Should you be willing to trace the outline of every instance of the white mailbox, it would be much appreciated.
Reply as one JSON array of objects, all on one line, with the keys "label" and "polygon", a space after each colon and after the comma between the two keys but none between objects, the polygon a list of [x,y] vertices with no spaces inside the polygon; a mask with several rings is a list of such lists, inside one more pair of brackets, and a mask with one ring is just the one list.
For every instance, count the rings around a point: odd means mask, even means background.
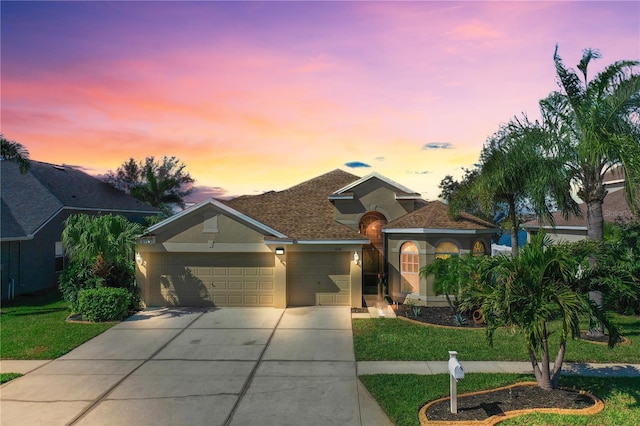
[{"label": "white mailbox", "polygon": [[457,358],[457,351],[449,351],[450,358],[448,362],[448,366],[450,374],[450,412],[457,415],[457,381],[464,378],[464,370],[462,366],[459,362]]},{"label": "white mailbox", "polygon": [[464,370],[457,358],[457,351],[449,351],[450,358],[448,364],[450,375],[457,381],[464,378],[465,375]]}]

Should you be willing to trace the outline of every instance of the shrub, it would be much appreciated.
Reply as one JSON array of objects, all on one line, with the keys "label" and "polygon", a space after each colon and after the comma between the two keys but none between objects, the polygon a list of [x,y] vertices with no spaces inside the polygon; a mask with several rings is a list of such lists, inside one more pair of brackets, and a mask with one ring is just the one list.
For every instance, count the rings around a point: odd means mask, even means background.
[{"label": "shrub", "polygon": [[117,321],[122,319],[127,316],[127,310],[130,300],[130,293],[125,289],[121,288],[101,287],[90,289],[84,289],[79,292],[78,300],[79,310],[85,319],[95,322],[108,321]]},{"label": "shrub", "polygon": [[64,268],[59,278],[59,289],[61,292],[64,300],[70,304],[72,312],[78,312],[79,308],[78,303],[78,296],[81,290],[92,289],[100,286],[102,282],[100,278],[93,275],[81,262],[75,261],[70,261]]}]

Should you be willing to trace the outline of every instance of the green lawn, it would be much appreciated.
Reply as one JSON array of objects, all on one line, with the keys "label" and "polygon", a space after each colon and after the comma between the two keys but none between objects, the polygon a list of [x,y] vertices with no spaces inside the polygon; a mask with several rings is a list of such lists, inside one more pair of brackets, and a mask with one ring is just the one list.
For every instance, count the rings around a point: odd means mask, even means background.
[{"label": "green lawn", "polygon": [[[353,319],[353,329],[355,353],[358,361],[383,360],[448,361],[448,350],[457,350],[460,359],[477,361],[488,360],[513,361],[529,361],[523,336],[517,334],[511,334],[505,330],[498,330],[494,337],[494,346],[490,347],[486,341],[484,329],[456,329],[436,327],[411,323],[398,319]],[[565,362],[595,362],[640,363],[640,316],[615,316],[614,321],[619,326],[621,334],[632,341],[632,345],[618,345],[611,350],[606,346],[578,340],[568,341]],[[558,343],[558,332],[551,336],[552,349],[555,353]]]},{"label": "green lawn", "polygon": [[7,382],[21,376],[23,374],[15,373],[0,373],[0,384]]},{"label": "green lawn", "polygon": [[[601,413],[589,416],[544,414],[532,414],[508,420],[500,424],[509,425],[535,426],[549,425],[634,426],[640,424],[640,378],[593,378],[568,376],[562,378],[561,385],[590,391],[605,401],[605,408]],[[425,376],[421,375],[377,375],[359,376],[362,382],[394,423],[399,426],[419,426],[418,412],[421,406],[428,402],[449,395],[449,378],[447,374]],[[459,394],[480,390],[499,387],[519,382],[534,380],[532,376],[512,374],[489,374],[471,373],[457,384]]]},{"label": "green lawn", "polygon": [[11,302],[3,304],[0,319],[0,359],[53,359],[61,356],[88,340],[116,324],[116,322],[89,324],[78,324],[66,323],[65,319],[70,313],[59,292],[56,290],[29,297],[19,296]]}]

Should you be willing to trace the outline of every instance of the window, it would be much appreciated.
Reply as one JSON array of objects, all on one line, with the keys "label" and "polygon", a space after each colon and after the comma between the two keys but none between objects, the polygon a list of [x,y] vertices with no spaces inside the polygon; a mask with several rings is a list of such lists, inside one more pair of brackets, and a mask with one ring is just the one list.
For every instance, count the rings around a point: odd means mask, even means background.
[{"label": "window", "polygon": [[420,268],[419,261],[419,254],[417,245],[412,242],[405,242],[401,247],[400,260],[400,264],[402,280],[402,291],[404,292],[419,293],[419,272]]},{"label": "window", "polygon": [[64,247],[61,241],[55,243],[55,272],[60,272],[63,270],[64,266]]},{"label": "window", "polygon": [[383,244],[382,243],[383,238],[382,227],[388,223],[385,216],[378,212],[367,212],[360,220],[359,227],[360,233],[370,240],[372,244],[377,245]]},{"label": "window", "polygon": [[446,259],[450,257],[459,255],[459,249],[455,243],[445,241],[437,245],[436,249],[436,253],[435,255],[436,259]]},{"label": "window", "polygon": [[479,240],[474,243],[472,254],[473,252],[473,256],[481,256],[485,255],[485,244],[481,241]]}]

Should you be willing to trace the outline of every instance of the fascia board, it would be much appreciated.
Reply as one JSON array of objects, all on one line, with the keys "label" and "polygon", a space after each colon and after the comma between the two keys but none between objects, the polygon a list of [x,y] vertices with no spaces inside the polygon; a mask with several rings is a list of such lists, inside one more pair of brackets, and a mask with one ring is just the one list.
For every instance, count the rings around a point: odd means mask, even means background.
[{"label": "fascia board", "polygon": [[441,234],[445,233],[452,234],[488,234],[495,233],[499,228],[491,229],[473,229],[469,230],[461,229],[455,229],[437,228],[433,229],[429,228],[393,228],[391,229],[383,229],[382,232],[391,234],[392,233],[417,234],[435,234],[433,233]]}]

